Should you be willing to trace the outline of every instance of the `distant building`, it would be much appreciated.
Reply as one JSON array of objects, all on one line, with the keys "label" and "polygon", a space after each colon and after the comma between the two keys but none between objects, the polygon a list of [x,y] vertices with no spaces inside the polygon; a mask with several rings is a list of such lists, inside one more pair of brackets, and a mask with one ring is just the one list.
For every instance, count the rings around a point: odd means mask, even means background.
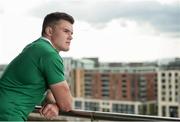
[{"label": "distant building", "polygon": [[157,100],[158,108],[158,115],[161,116],[165,116],[180,117],[180,70],[162,70],[158,71],[158,96]]},{"label": "distant building", "polygon": [[[156,63],[128,63],[130,64],[124,63],[107,63],[93,62],[94,60],[89,59],[85,59],[79,60],[82,65],[75,70],[74,74],[75,79],[74,81],[76,85],[75,92],[74,96],[78,98],[85,99],[86,104],[93,104],[91,103],[86,103],[89,101],[97,101],[92,105],[99,106],[98,110],[102,110],[102,106],[100,101],[116,101],[118,105],[122,107],[121,103],[124,101],[125,103],[128,102],[140,103],[136,108],[139,114],[164,116],[180,117],[180,102],[179,98],[180,90],[180,77],[179,73],[180,71],[178,68],[179,64],[179,60],[170,60],[174,62],[169,62],[165,65],[159,65]],[[163,73],[166,74],[164,78],[162,75]],[[112,107],[107,111],[112,111]],[[98,67],[94,64],[99,64]]]}]

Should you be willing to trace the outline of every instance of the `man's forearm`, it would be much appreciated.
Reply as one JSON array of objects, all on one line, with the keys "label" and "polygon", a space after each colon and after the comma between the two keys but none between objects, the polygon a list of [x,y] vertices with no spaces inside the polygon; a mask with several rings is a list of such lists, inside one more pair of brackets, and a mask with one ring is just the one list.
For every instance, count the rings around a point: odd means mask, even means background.
[{"label": "man's forearm", "polygon": [[51,119],[58,116],[59,114],[59,110],[60,110],[57,104],[56,103],[55,99],[51,91],[52,90],[48,90],[46,94],[46,97],[43,103],[42,104],[42,108],[39,110],[40,114],[47,118],[51,118]]},{"label": "man's forearm", "polygon": [[46,100],[46,103],[56,103],[56,101],[50,89],[48,90],[47,91],[46,98],[45,102]]},{"label": "man's forearm", "polygon": [[64,111],[68,111],[72,110],[73,97],[72,96],[68,85],[66,81],[60,83],[58,83],[50,86],[52,93],[56,101],[56,103],[60,109]]}]

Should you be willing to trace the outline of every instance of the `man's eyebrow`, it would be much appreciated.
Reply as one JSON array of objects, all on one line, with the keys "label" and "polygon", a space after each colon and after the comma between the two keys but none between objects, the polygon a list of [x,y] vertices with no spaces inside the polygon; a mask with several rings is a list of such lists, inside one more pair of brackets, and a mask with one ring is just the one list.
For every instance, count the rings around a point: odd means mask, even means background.
[{"label": "man's eyebrow", "polygon": [[73,35],[73,30],[72,32],[69,28],[64,27],[63,29],[72,33]]}]

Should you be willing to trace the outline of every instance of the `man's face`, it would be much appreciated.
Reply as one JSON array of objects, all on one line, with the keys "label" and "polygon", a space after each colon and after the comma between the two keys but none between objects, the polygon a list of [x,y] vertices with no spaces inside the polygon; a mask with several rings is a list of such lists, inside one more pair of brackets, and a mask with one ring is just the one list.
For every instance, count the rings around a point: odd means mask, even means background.
[{"label": "man's face", "polygon": [[70,47],[70,45],[72,38],[73,31],[73,27],[71,23],[65,20],[60,20],[52,29],[52,31],[51,40],[53,44],[58,51],[68,51]]}]

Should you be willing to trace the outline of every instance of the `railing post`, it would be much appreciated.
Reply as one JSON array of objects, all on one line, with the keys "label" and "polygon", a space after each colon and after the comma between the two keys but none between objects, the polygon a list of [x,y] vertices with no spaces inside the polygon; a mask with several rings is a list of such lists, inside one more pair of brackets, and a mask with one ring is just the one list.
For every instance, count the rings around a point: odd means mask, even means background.
[{"label": "railing post", "polygon": [[91,115],[91,122],[93,122],[95,120],[94,116],[94,112],[92,112]]}]

